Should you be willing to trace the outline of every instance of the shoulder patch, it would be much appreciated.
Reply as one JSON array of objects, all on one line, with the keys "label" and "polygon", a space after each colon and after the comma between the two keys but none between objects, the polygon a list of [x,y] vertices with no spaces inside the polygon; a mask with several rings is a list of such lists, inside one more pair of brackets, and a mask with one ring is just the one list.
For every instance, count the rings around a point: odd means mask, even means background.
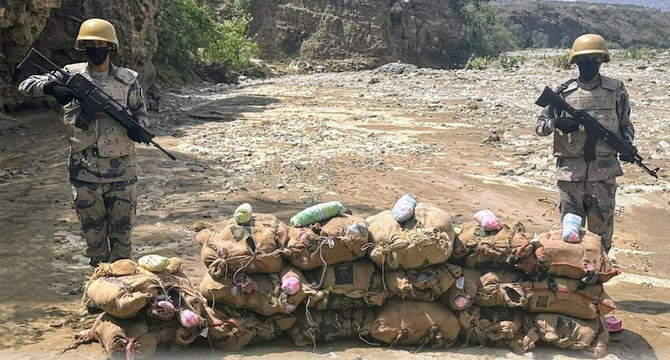
[{"label": "shoulder patch", "polygon": [[130,69],[121,67],[117,67],[114,75],[118,80],[124,83],[129,85],[135,82],[136,78],[137,80],[138,73]]},{"label": "shoulder patch", "polygon": [[85,62],[81,62],[83,63],[78,63],[66,65],[64,69],[71,74],[80,74],[86,72],[87,68],[87,63]]},{"label": "shoulder patch", "polygon": [[614,91],[621,87],[622,83],[621,81],[609,77],[603,76],[602,75],[601,83],[601,87],[608,90]]}]

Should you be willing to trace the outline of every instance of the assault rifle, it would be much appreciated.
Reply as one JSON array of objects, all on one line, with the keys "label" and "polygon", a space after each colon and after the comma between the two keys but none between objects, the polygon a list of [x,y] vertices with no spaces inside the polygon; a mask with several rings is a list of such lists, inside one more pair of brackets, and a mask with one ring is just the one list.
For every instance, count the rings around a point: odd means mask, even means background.
[{"label": "assault rifle", "polygon": [[637,165],[650,175],[657,179],[659,168],[652,170],[647,167],[643,162],[643,158],[639,155],[636,147],[610,130],[606,128],[593,117],[584,111],[575,109],[571,106],[560,96],[548,87],[545,87],[544,91],[535,103],[541,107],[545,107],[551,105],[560,112],[564,111],[571,115],[574,121],[585,127],[587,135],[585,150],[585,161],[592,161],[596,158],[595,153],[596,143],[598,139],[602,140],[618,152],[632,159],[631,163],[633,163]]},{"label": "assault rifle", "polygon": [[64,85],[74,92],[77,99],[81,101],[81,111],[75,123],[75,127],[86,130],[98,112],[102,111],[128,130],[128,133],[133,135],[131,139],[139,143],[151,144],[160,150],[173,160],[177,160],[175,156],[153,141],[154,135],[135,119],[130,111],[96,86],[80,74],[73,75],[56,65],[33,47],[28,54],[17,67],[20,72],[33,67],[44,73],[51,73]]}]

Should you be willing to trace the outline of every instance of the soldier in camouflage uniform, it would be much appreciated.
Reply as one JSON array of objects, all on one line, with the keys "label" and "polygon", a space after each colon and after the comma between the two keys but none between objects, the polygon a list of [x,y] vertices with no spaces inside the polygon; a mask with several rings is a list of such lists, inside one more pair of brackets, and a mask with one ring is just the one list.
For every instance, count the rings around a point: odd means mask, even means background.
[{"label": "soldier in camouflage uniform", "polygon": [[[51,95],[65,108],[64,121],[70,136],[69,177],[73,187],[74,203],[88,247],[86,253],[94,267],[101,262],[108,262],[131,257],[131,231],[136,210],[137,189],[137,169],[134,144],[124,128],[102,112],[98,113],[86,131],[74,126],[80,110],[80,102],[71,90],[61,84],[58,74],[33,75],[19,85],[19,90],[32,96]],[[113,24],[101,19],[90,19],[82,23],[74,48],[87,51],[88,62],[68,65],[64,69],[71,74],[81,74],[121,104],[127,106],[137,120],[145,126],[147,113],[136,71],[111,65],[108,52],[118,50],[118,41]]]},{"label": "soldier in camouflage uniform", "polygon": [[[586,162],[584,157],[586,140],[586,131],[566,114],[555,111],[550,105],[543,109],[536,123],[536,133],[542,137],[554,133],[554,155],[557,159],[556,175],[559,191],[559,204],[562,218],[566,213],[578,214],[588,223],[588,229],[601,237],[603,247],[607,252],[611,248],[613,231],[616,188],[616,177],[623,175],[615,150],[601,140],[597,140],[595,161]],[[630,111],[628,94],[622,82],[599,74],[599,69],[602,62],[610,62],[610,57],[604,40],[600,35],[586,34],[575,39],[568,61],[578,64],[580,74],[579,78],[570,80],[562,85],[557,90],[567,103],[576,109],[586,111],[607,128],[632,143],[634,139],[635,130],[630,120]],[[622,161],[632,160],[621,156]]]}]

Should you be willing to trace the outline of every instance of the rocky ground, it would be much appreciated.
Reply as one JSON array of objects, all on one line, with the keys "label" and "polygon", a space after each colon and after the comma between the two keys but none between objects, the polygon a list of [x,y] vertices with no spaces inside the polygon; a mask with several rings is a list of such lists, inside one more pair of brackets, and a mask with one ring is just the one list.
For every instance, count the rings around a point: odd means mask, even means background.
[{"label": "rocky ground", "polygon": [[[257,212],[274,213],[286,222],[296,212],[316,202],[339,199],[356,213],[370,215],[388,207],[403,193],[410,192],[451,212],[458,223],[469,220],[476,209],[491,208],[503,219],[521,219],[531,231],[542,232],[558,221],[552,177],[551,139],[534,136],[533,127],[540,108],[533,104],[545,84],[557,84],[575,75],[576,70],[558,70],[552,63],[554,52],[515,53],[528,59],[517,69],[505,70],[495,64],[487,70],[431,70],[395,63],[370,71],[292,75],[265,80],[243,81],[239,86],[205,84],[172,92],[163,98],[160,113],[152,115],[152,128],[159,136],[155,139],[179,158],[175,163],[154,148],[139,146],[139,158],[142,169],[134,258],[150,253],[184,257],[193,280],[199,281],[204,271],[193,235],[196,222],[213,222],[230,215],[240,202],[250,202]],[[97,343],[57,355],[71,343],[72,335],[93,321],[79,307],[82,284],[89,272],[66,177],[67,146],[57,114],[50,112],[13,114],[17,119],[0,118],[0,226],[3,230],[0,252],[0,286],[5,289],[0,301],[0,358],[40,359],[45,358],[104,358]],[[614,61],[603,67],[603,73],[623,80],[631,95],[638,148],[651,167],[661,166],[659,181],[627,164],[620,183],[613,255],[624,274],[606,285],[627,330],[612,336],[609,359],[670,359],[670,280],[670,251],[664,245],[670,231],[670,160],[669,54],[658,54],[651,60],[618,59]],[[347,359],[387,358],[391,359],[474,358],[521,358],[501,349],[456,349],[418,353],[369,347],[355,341],[317,348],[317,352]],[[197,358],[311,358],[311,349],[297,349],[285,340],[267,346],[253,347],[237,355],[210,352],[208,347],[192,350]],[[582,356],[577,352],[540,349],[528,357],[562,359]]]}]

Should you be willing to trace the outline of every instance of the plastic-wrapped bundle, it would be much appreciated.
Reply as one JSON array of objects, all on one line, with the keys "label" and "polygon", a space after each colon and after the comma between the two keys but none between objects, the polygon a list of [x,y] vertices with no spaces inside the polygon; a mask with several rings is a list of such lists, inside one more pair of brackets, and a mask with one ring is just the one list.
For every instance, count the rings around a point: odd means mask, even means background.
[{"label": "plastic-wrapped bundle", "polygon": [[348,215],[342,215],[321,223],[315,224],[309,227],[294,227],[289,232],[289,239],[284,252],[292,264],[303,271],[348,261],[352,261],[362,257],[367,253],[364,247],[368,242],[368,229],[365,220],[359,217]]},{"label": "plastic-wrapped bundle", "polygon": [[412,194],[404,194],[394,205],[392,211],[395,219],[398,223],[402,223],[411,219],[414,215],[414,210],[417,204],[416,200]]},{"label": "plastic-wrapped bundle", "polygon": [[339,201],[332,201],[334,202],[321,203],[305,209],[293,216],[290,221],[295,226],[306,226],[329,219],[342,214],[345,210],[344,206]]},{"label": "plastic-wrapped bundle", "polygon": [[447,347],[458,337],[461,327],[456,316],[440,302],[408,302],[397,299],[390,299],[379,311],[371,327],[370,335],[377,340],[393,345],[399,344],[412,345],[431,345],[435,347]]},{"label": "plastic-wrapped bundle", "polygon": [[284,264],[281,255],[282,248],[288,240],[288,228],[273,215],[254,214],[247,225],[239,225],[235,219],[230,219],[216,224],[210,229],[202,229],[195,238],[202,244],[201,255],[203,261],[208,269],[209,274],[214,278],[227,276],[241,269],[247,274],[258,273],[269,274],[278,273]]},{"label": "plastic-wrapped bundle", "polygon": [[479,224],[483,229],[487,231],[492,231],[499,230],[503,227],[500,221],[490,209],[486,209],[476,212],[473,216],[475,220],[479,222]]},{"label": "plastic-wrapped bundle", "polygon": [[580,236],[580,231],[582,224],[582,217],[571,213],[567,213],[563,218],[563,232],[562,237],[563,241],[571,243],[577,243],[581,241]]}]

